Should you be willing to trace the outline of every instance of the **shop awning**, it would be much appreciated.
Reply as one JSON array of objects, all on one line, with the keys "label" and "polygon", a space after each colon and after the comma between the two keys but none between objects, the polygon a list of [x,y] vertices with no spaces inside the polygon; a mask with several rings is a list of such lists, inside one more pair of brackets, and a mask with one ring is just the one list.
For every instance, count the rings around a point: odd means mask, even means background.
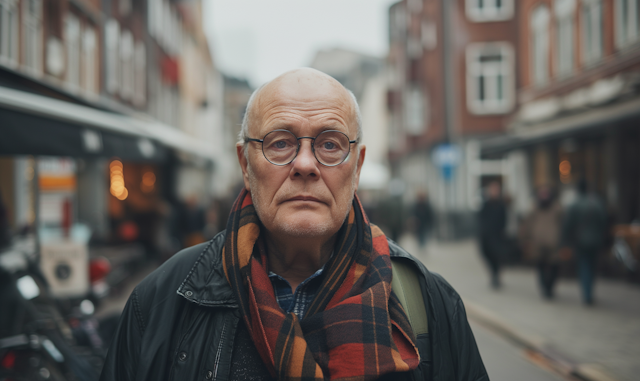
[{"label": "shop awning", "polygon": [[151,120],[146,120],[140,117],[118,114],[0,86],[0,155],[26,154],[33,155],[84,156],[117,156],[127,160],[161,160],[166,154],[166,148],[175,149],[183,153],[214,161],[214,155],[205,143],[173,127]]},{"label": "shop awning", "polygon": [[558,118],[537,124],[519,127],[512,132],[493,138],[487,139],[481,143],[481,151],[483,156],[499,154],[512,150],[551,140],[561,139],[574,136],[607,126],[611,126],[624,121],[640,117],[640,99],[634,99],[584,111],[577,114]]}]

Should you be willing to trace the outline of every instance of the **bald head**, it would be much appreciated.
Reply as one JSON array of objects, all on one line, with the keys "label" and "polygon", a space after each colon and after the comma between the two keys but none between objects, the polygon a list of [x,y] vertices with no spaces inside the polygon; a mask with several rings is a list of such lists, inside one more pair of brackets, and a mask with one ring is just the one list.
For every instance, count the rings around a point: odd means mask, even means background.
[{"label": "bald head", "polygon": [[242,145],[246,137],[256,137],[251,134],[263,121],[267,110],[276,105],[282,99],[295,99],[312,107],[315,102],[332,99],[342,104],[350,118],[347,123],[358,130],[356,138],[360,143],[362,136],[361,116],[355,95],[332,77],[315,69],[309,68],[300,68],[285,73],[256,89],[249,99],[246,112],[243,119],[239,140]]}]

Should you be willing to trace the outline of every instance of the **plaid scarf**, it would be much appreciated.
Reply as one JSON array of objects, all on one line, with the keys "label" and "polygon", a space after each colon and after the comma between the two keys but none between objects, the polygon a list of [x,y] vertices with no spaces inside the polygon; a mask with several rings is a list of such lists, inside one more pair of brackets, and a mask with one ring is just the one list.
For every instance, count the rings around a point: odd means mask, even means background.
[{"label": "plaid scarf", "polygon": [[261,226],[249,193],[244,189],[238,197],[229,216],[223,259],[225,274],[235,293],[246,326],[261,357],[273,377],[282,380],[373,380],[387,373],[410,371],[418,366],[419,356],[412,330],[407,317],[397,297],[391,290],[392,271],[387,241],[381,230],[374,225],[370,225],[356,196],[348,216],[338,235],[334,254],[327,264],[321,286],[302,320],[293,313],[285,313],[278,305],[268,274],[266,250],[260,235]]}]

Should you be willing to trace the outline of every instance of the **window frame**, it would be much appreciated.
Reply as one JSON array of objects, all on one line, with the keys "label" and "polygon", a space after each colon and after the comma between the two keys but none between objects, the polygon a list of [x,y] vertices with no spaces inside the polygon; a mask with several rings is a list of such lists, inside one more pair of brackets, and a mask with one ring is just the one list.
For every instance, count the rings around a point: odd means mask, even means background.
[{"label": "window frame", "polygon": [[81,42],[82,30],[79,18],[72,13],[66,13],[64,20],[64,30],[65,52],[65,80],[67,85],[74,91],[80,89],[81,75]]},{"label": "window frame", "polygon": [[134,96],[134,45],[135,47],[133,35],[128,29],[122,29],[120,37],[119,55],[121,68],[120,69],[120,97],[124,100],[131,100]]},{"label": "window frame", "polygon": [[550,40],[549,27],[551,19],[548,7],[544,4],[539,4],[533,11],[530,16],[530,60],[531,68],[530,72],[531,78],[531,82],[533,86],[544,86],[549,82],[550,76],[549,68],[550,50]]},{"label": "window frame", "polygon": [[88,23],[83,29],[82,34],[82,53],[81,51],[82,79],[81,84],[82,88],[87,95],[98,95],[98,80],[97,73],[99,73],[99,56],[98,58],[99,47],[96,28]]},{"label": "window frame", "polygon": [[555,69],[557,77],[567,77],[574,73],[575,67],[575,39],[576,5],[576,0],[554,0],[555,32],[556,36],[555,53]]},{"label": "window frame", "polygon": [[134,95],[133,99],[135,105],[140,107],[145,105],[146,101],[146,47],[143,41],[136,41],[134,45]]},{"label": "window frame", "polygon": [[[473,115],[497,115],[506,114],[512,111],[515,100],[515,59],[514,50],[511,44],[505,41],[474,43],[468,45],[466,51],[466,77],[467,108]],[[501,57],[500,63],[482,63],[480,58],[497,54]],[[489,96],[479,100],[479,79],[484,77],[483,86],[487,88]],[[502,77],[502,100],[497,96],[500,92],[499,77]],[[495,78],[489,82],[490,77]]]},{"label": "window frame", "polygon": [[483,0],[486,2],[491,3],[494,7],[488,7],[478,8],[478,0],[466,0],[466,4],[465,8],[467,17],[472,21],[477,22],[485,22],[504,21],[509,20],[514,17],[514,0],[501,0],[504,5],[500,8],[496,8],[495,5],[496,0]]},{"label": "window frame", "polygon": [[[22,0],[22,23],[23,27],[22,46],[23,66],[26,72],[39,77],[43,74],[43,55],[44,47],[43,24],[43,7],[42,0]],[[33,12],[29,9],[31,4],[35,5]]]},{"label": "window frame", "polygon": [[[601,61],[604,55],[603,38],[604,17],[603,16],[603,5],[601,0],[582,0],[582,5],[580,13],[581,17],[582,51],[582,63],[586,66],[591,66]],[[596,7],[601,11],[595,16],[598,16],[595,21],[593,12]],[[593,28],[593,22],[597,23],[598,28]]]},{"label": "window frame", "polygon": [[0,28],[4,29],[0,31],[0,64],[13,68],[14,68],[18,65],[19,55],[19,13],[18,0],[0,0]]},{"label": "window frame", "polygon": [[105,41],[105,62],[106,66],[105,71],[105,83],[107,92],[113,95],[117,94],[119,88],[120,82],[119,74],[120,62],[119,46],[120,42],[120,26],[117,20],[113,19],[109,19],[104,25]]},{"label": "window frame", "polygon": [[[640,0],[616,0],[614,4],[615,30],[615,37],[616,47],[619,49],[623,49],[640,41]],[[622,4],[626,4],[626,8],[623,8]]]}]

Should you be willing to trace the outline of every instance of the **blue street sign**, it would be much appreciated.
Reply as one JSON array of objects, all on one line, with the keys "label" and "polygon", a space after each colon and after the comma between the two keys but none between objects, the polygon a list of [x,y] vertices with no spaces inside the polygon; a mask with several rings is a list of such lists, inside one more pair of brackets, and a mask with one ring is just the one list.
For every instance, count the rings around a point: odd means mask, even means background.
[{"label": "blue street sign", "polygon": [[461,158],[461,152],[457,145],[449,144],[441,144],[434,149],[432,156],[433,162],[440,168],[443,178],[448,181],[452,179],[456,168],[460,164]]}]

